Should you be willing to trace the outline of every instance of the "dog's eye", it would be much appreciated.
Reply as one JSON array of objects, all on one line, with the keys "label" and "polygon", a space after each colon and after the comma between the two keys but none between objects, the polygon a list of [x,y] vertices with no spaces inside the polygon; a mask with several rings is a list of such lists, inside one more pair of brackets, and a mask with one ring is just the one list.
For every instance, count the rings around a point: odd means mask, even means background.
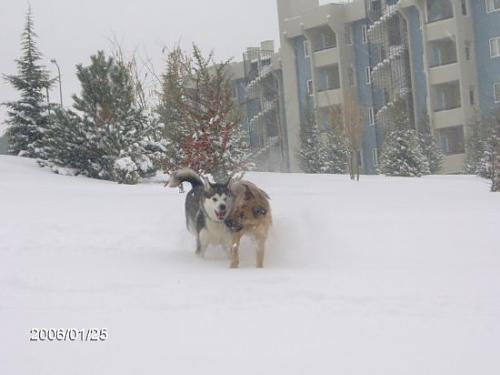
[{"label": "dog's eye", "polygon": [[213,197],[212,200],[214,202],[218,201],[217,200],[217,198]]}]

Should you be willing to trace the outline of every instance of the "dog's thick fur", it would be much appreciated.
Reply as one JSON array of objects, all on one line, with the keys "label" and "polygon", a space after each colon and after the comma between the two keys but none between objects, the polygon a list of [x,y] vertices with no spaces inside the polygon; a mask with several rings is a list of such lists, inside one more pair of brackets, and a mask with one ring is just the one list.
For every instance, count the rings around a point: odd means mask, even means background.
[{"label": "dog's thick fur", "polygon": [[169,187],[177,187],[181,186],[183,182],[188,182],[193,186],[187,195],[185,203],[186,223],[188,231],[192,233],[196,238],[196,254],[203,257],[209,245],[223,245],[228,251],[232,243],[232,234],[225,223],[232,204],[232,193],[229,187],[230,180],[225,183],[211,183],[203,179],[193,170],[187,168],[176,171],[172,174],[168,184]]},{"label": "dog's thick fur", "polygon": [[233,204],[225,223],[231,230],[233,234],[230,255],[231,259],[230,268],[237,268],[239,265],[239,249],[241,238],[245,235],[251,235],[256,241],[256,266],[261,269],[264,265],[265,246],[272,222],[271,208],[269,202],[269,197],[265,192],[249,181],[239,181],[232,184],[231,188],[233,196]]}]

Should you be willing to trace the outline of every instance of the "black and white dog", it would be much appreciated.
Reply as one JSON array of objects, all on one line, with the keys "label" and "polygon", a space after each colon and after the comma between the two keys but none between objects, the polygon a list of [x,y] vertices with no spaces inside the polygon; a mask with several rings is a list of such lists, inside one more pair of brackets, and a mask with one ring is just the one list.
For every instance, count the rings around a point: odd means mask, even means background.
[{"label": "black and white dog", "polygon": [[188,231],[192,233],[196,238],[196,254],[204,257],[208,245],[222,245],[227,251],[231,247],[232,235],[229,229],[224,222],[231,208],[232,202],[232,196],[230,188],[231,178],[225,183],[212,183],[198,175],[195,171],[187,168],[176,171],[172,174],[167,186],[175,188],[181,186],[183,182],[188,182],[193,186],[187,195],[185,203],[186,223]]}]

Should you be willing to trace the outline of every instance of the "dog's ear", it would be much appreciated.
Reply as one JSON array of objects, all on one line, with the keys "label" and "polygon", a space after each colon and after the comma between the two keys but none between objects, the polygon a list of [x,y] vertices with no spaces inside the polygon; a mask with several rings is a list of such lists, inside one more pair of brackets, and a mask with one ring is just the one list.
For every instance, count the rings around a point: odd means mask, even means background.
[{"label": "dog's ear", "polygon": [[247,185],[244,185],[245,189],[245,200],[250,200],[254,198],[254,195],[250,189]]},{"label": "dog's ear", "polygon": [[267,210],[265,208],[261,207],[256,207],[254,208],[253,209],[253,213],[254,217],[265,216],[267,214]]}]

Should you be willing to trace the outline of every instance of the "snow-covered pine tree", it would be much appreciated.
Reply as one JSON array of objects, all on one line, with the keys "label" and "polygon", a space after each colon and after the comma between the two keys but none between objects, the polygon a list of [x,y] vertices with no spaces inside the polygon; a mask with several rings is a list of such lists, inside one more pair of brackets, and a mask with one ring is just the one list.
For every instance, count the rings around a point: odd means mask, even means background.
[{"label": "snow-covered pine tree", "polygon": [[325,148],[323,145],[321,134],[316,122],[314,114],[312,109],[312,105],[308,105],[306,110],[300,128],[300,147],[298,151],[298,154],[302,171],[309,174],[325,173],[325,162],[327,157],[325,153]]},{"label": "snow-covered pine tree", "polygon": [[322,173],[333,174],[342,174],[346,173],[348,169],[349,149],[344,127],[343,115],[341,107],[337,106],[332,106],[330,109],[330,123],[331,127],[327,130],[322,143],[324,159],[324,164],[322,169]]},{"label": "snow-covered pine tree", "polygon": [[85,126],[87,140],[86,145],[93,155],[85,173],[92,177],[112,180],[122,183],[134,184],[138,182],[140,178],[152,175],[156,171],[148,146],[157,141],[160,129],[158,123],[148,116],[144,109],[138,104],[134,89],[133,77],[127,67],[121,62],[105,56],[104,52],[100,51],[95,55],[91,57],[91,64],[85,67],[81,65],[77,65],[77,76],[82,86],[81,96],[74,95],[74,108],[82,113]]},{"label": "snow-covered pine tree", "polygon": [[497,110],[494,114],[491,123],[491,133],[490,144],[492,155],[492,185],[491,190],[494,192],[500,192],[500,110]]},{"label": "snow-covered pine tree", "polygon": [[167,66],[167,74],[163,77],[163,111],[159,111],[165,126],[165,133],[169,138],[170,155],[176,154],[167,160],[166,165],[167,173],[180,167],[189,167],[201,173],[211,173],[217,179],[221,179],[245,168],[247,164],[248,146],[244,140],[237,109],[232,97],[232,88],[228,70],[229,61],[215,63],[212,52],[208,57],[204,57],[198,47],[194,45],[191,57],[179,56],[179,50],[174,55],[172,65]]},{"label": "snow-covered pine tree", "polygon": [[419,136],[420,144],[422,151],[427,158],[429,163],[429,169],[431,174],[436,174],[440,171],[443,159],[443,155],[437,144],[435,139],[432,134],[431,130],[429,117],[425,113],[421,118],[418,125],[418,132]]},{"label": "snow-covered pine tree", "polygon": [[130,184],[137,183],[140,178],[150,176],[156,172],[155,162],[164,152],[163,145],[159,142],[161,130],[159,123],[152,115],[148,115],[145,108],[138,104],[132,76],[126,65],[107,56],[101,51],[91,57],[91,64],[85,67],[81,65],[77,66],[77,74],[82,86],[81,96],[73,95],[74,107],[79,114],[61,109],[56,111],[44,136],[37,144],[40,150],[47,156],[47,160],[39,163],[43,166],[49,166],[56,172],[62,172],[64,168],[72,169],[74,173],[86,175],[90,177],[110,180]]},{"label": "snow-covered pine tree", "polygon": [[391,120],[387,125],[382,154],[380,155],[379,169],[379,173],[389,176],[419,177],[430,173],[429,166],[429,162],[424,154],[420,145],[419,137],[417,131],[411,128],[411,123],[408,117],[404,101],[400,101],[393,106],[390,113]]},{"label": "snow-covered pine tree", "polygon": [[478,113],[469,123],[469,127],[471,133],[467,141],[466,154],[466,161],[465,168],[467,173],[474,174],[488,179],[492,179],[492,153],[490,141],[491,139],[491,130],[490,121],[485,121]]},{"label": "snow-covered pine tree", "polygon": [[51,168],[55,173],[68,174],[77,174],[89,170],[89,163],[95,156],[95,150],[90,150],[87,138],[88,133],[81,117],[69,110],[58,108],[53,113],[51,117],[50,123],[42,139],[37,142],[37,147],[44,156],[44,159],[38,161],[41,166]]},{"label": "snow-covered pine tree", "polygon": [[16,155],[30,157],[42,157],[34,145],[36,141],[42,138],[48,124],[49,108],[47,101],[46,93],[50,88],[53,82],[44,66],[40,64],[42,56],[36,45],[37,34],[35,33],[31,6],[26,15],[26,21],[21,41],[22,55],[17,61],[18,75],[8,75],[3,78],[20,93],[20,100],[3,104],[7,107],[8,118],[6,122],[8,126],[7,132],[9,139],[9,153]]}]

